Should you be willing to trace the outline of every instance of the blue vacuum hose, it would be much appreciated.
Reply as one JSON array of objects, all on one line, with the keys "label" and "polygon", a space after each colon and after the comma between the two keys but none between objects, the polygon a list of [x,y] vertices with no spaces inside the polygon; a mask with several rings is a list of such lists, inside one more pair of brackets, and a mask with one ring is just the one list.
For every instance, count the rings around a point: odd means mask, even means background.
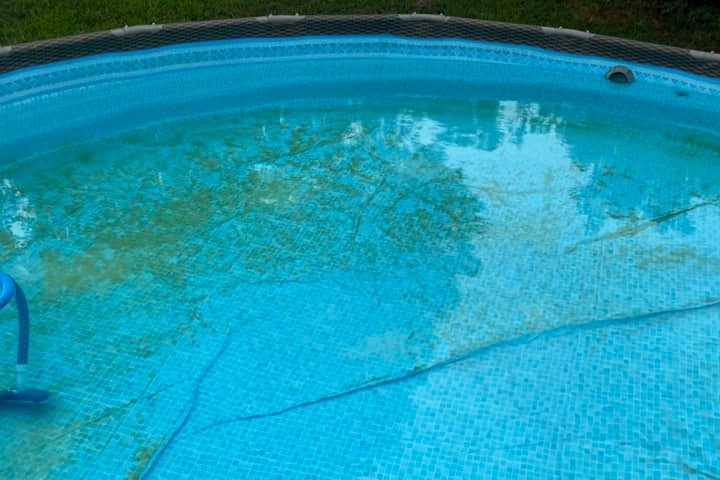
[{"label": "blue vacuum hose", "polygon": [[40,403],[46,401],[49,397],[49,393],[42,390],[24,388],[29,352],[29,310],[26,297],[20,286],[6,272],[0,271],[0,309],[4,308],[14,297],[17,306],[19,327],[16,374],[16,383],[14,387],[8,390],[0,390],[0,402]]}]

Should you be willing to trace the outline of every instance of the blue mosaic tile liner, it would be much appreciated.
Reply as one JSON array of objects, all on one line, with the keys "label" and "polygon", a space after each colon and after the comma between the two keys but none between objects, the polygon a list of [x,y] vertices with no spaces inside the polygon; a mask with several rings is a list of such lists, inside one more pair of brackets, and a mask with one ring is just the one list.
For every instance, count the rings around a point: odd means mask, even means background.
[{"label": "blue mosaic tile liner", "polygon": [[[718,310],[681,314],[639,323],[538,338],[528,343],[482,352],[461,362],[396,383],[266,418],[207,423],[180,435],[156,466],[156,475],[189,478],[196,462],[213,466],[215,475],[221,477],[266,478],[293,476],[312,478],[692,478],[718,471],[719,464],[716,454],[718,405],[706,401],[718,393],[717,355],[701,353],[709,338],[718,338]],[[228,452],[242,452],[229,462]],[[208,395],[206,407],[215,401]]]},{"label": "blue mosaic tile liner", "polygon": [[[291,42],[268,43],[276,54],[302,62],[238,63],[240,69],[162,69],[138,82],[109,80],[64,88],[3,104],[4,144],[1,250],[3,266],[26,288],[33,311],[32,383],[53,390],[53,402],[36,410],[0,409],[0,421],[13,435],[0,447],[1,477],[16,478],[697,478],[717,475],[720,252],[716,241],[720,217],[719,140],[709,127],[719,119],[715,89],[676,96],[674,85],[622,91],[584,70],[573,77],[571,63],[550,66],[532,81],[566,83],[537,92],[501,84],[509,72],[528,73],[527,65],[415,58],[416,47],[483,49],[466,42],[416,42],[385,38],[361,40],[357,48],[399,49],[388,71],[388,55],[353,54],[354,42],[337,46],[337,53],[311,58]],[[0,315],[0,351],[11,352],[15,341],[12,311]],[[31,134],[46,135],[45,146],[32,153],[7,153]],[[607,116],[587,105],[592,98],[614,107]],[[259,89],[275,83],[273,100],[254,99]],[[568,81],[587,79],[581,92],[568,89]],[[490,86],[478,95],[476,82],[485,73]],[[2,364],[0,378],[11,378],[12,364]],[[142,103],[168,104],[152,113]],[[363,71],[371,82],[350,81]],[[312,78],[334,78],[313,88]],[[213,46],[197,47],[209,57]],[[76,129],[76,138],[57,133]]]}]

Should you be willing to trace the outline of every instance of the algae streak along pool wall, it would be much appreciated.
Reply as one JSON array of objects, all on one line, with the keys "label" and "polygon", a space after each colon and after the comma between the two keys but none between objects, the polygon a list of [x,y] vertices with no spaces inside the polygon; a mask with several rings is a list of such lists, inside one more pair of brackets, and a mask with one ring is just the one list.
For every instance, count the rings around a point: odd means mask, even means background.
[{"label": "algae streak along pool wall", "polygon": [[567,471],[595,477],[623,472],[636,477],[680,478],[691,471],[716,472],[717,344],[720,255],[716,240],[720,218],[717,159],[718,81],[631,63],[637,82],[616,86],[603,77],[614,61],[482,42],[361,36],[246,40],[184,45],[41,66],[0,76],[3,143],[3,265],[27,286],[35,315],[36,380],[59,394],[50,409],[27,416],[2,411],[3,422],[18,433],[2,453],[7,476],[91,477],[101,470],[132,477],[210,473],[217,476],[425,477],[558,476]]}]

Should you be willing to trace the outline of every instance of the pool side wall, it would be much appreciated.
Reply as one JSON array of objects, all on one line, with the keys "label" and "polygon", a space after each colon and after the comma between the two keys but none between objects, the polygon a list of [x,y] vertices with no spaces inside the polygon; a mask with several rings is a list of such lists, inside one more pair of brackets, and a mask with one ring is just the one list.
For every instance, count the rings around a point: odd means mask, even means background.
[{"label": "pool side wall", "polygon": [[590,55],[677,69],[720,79],[720,56],[694,52],[684,49],[580,32],[574,30],[502,23],[438,15],[412,15],[299,16],[276,16],[182,23],[111,30],[0,48],[0,73],[27,67],[102,53],[131,51],[182,43],[239,38],[264,38],[298,36],[384,34],[429,38],[460,38],[532,46],[570,53]]}]

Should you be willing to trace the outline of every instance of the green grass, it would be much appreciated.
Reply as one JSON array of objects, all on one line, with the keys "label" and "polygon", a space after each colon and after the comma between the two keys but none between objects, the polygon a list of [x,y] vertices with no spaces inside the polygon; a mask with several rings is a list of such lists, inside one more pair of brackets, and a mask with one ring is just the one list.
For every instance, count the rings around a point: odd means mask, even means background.
[{"label": "green grass", "polygon": [[212,0],[0,0],[0,45],[5,45],[120,27],[126,25],[173,22],[278,14],[339,14],[424,12],[508,22],[534,24],[588,30],[597,33],[704,50],[720,50],[720,8],[714,1],[686,0],[407,0],[310,0],[306,1]]}]

